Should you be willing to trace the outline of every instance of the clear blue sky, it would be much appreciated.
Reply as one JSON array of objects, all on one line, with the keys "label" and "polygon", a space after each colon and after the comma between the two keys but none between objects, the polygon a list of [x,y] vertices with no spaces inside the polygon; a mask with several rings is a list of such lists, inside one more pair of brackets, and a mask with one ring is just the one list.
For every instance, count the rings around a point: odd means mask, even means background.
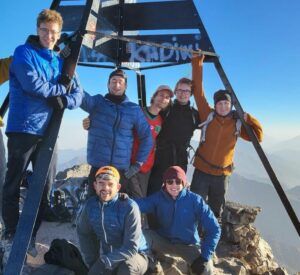
[{"label": "clear blue sky", "polygon": [[[287,139],[300,134],[300,110],[298,106],[300,101],[300,34],[299,30],[300,22],[300,0],[294,0],[285,1],[279,0],[255,0],[249,1],[227,0],[209,0],[197,1],[197,5],[202,19],[217,53],[221,56],[221,62],[230,81],[245,111],[250,112],[262,122],[266,135],[276,138]],[[51,1],[47,0],[39,1],[29,0],[25,1],[1,1],[0,6],[1,37],[0,50],[0,58],[12,54],[16,46],[23,43],[29,34],[35,33],[36,16],[42,9],[50,7]],[[81,128],[81,119],[86,115],[81,110],[67,112],[61,132],[60,144],[62,148],[74,148],[83,147],[85,143],[85,134]],[[149,97],[159,84],[167,84],[173,87],[177,79],[183,76],[191,77],[191,70],[190,65],[182,65],[171,68],[146,71],[147,91]],[[81,67],[77,70],[82,84],[86,90],[93,94],[98,92],[105,93],[107,78],[110,70],[93,69]],[[223,87],[213,65],[205,65],[205,73],[204,84],[207,96],[210,101],[214,91]],[[127,93],[132,100],[136,100],[136,82],[134,73],[129,73],[130,80]],[[0,102],[2,102],[8,88],[7,84],[0,87]]]}]

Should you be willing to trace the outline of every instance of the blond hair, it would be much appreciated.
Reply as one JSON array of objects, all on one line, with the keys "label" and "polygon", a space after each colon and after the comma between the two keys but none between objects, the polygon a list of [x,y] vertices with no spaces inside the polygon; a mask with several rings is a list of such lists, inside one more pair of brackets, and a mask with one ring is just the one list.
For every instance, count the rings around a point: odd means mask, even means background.
[{"label": "blond hair", "polygon": [[47,9],[43,9],[39,14],[37,18],[37,27],[39,27],[41,23],[45,23],[43,22],[50,23],[57,23],[59,26],[60,30],[62,29],[63,21],[61,14],[54,10]]}]

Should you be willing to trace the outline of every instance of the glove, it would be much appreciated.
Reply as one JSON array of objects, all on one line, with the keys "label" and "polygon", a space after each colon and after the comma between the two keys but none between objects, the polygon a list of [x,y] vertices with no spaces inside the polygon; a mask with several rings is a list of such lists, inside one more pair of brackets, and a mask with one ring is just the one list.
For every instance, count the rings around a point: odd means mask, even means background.
[{"label": "glove", "polygon": [[70,35],[66,33],[62,33],[58,41],[57,40],[57,45],[61,44],[62,42],[64,45],[68,45],[71,41],[75,34],[74,33]]},{"label": "glove", "polygon": [[128,179],[129,179],[140,171],[141,164],[137,162],[136,163],[130,166],[128,170],[124,173],[124,176]]},{"label": "glove", "polygon": [[201,275],[205,269],[207,265],[208,261],[207,261],[200,256],[199,257],[195,259],[191,266],[192,272],[198,275]]},{"label": "glove", "polygon": [[67,108],[67,103],[68,105],[67,98],[64,96],[53,96],[48,98],[47,99],[47,103],[56,110],[62,110],[66,108]]},{"label": "glove", "polygon": [[71,52],[71,47],[70,49],[69,45],[66,45],[60,52],[59,54],[61,58],[65,59],[70,56]]},{"label": "glove", "polygon": [[59,84],[63,85],[66,89],[68,91],[70,90],[71,84],[71,80],[72,80],[69,75],[63,74],[62,74],[59,79],[58,82]]}]

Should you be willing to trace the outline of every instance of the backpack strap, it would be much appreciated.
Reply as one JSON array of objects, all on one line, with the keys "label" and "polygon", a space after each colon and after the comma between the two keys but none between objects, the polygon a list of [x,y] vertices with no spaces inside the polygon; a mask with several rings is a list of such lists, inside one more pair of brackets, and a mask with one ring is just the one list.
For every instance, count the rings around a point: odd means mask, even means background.
[{"label": "backpack strap", "polygon": [[235,125],[236,130],[234,134],[236,137],[237,139],[240,135],[242,124],[242,122],[237,113],[235,109],[233,112],[232,110],[232,116],[236,121]]},{"label": "backpack strap", "polygon": [[200,144],[205,142],[206,138],[206,132],[208,124],[212,121],[215,115],[215,112],[213,111],[211,112],[210,112],[206,120],[207,121],[205,121],[200,124],[199,125],[199,129],[201,129],[201,131]]},{"label": "backpack strap", "polygon": [[[205,121],[198,126],[201,130],[200,144],[205,142],[206,138],[206,132],[208,125],[213,119],[215,115],[215,111],[213,111],[209,113],[209,114],[206,121]],[[242,125],[242,121],[241,120],[238,116],[236,111],[233,111],[232,115],[236,122],[235,123],[235,129],[236,127],[234,134],[236,137],[237,139],[240,135]]]},{"label": "backpack strap", "polygon": [[195,112],[194,113],[194,109],[191,105],[190,108],[190,109],[192,116],[193,125],[196,125],[197,120]]},{"label": "backpack strap", "polygon": [[235,133],[237,139],[240,135],[242,124],[241,118],[240,120],[239,117],[236,121],[236,132]]}]

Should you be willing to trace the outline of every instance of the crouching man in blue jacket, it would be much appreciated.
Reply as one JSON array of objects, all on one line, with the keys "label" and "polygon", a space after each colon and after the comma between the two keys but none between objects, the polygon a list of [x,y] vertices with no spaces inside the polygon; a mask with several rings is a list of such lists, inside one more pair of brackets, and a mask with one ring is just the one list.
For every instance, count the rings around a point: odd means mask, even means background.
[{"label": "crouching man in blue jacket", "polygon": [[80,217],[77,227],[77,233],[79,238],[80,248],[86,263],[90,267],[88,275],[111,274],[134,274],[141,275],[145,273],[148,267],[148,256],[147,258],[148,247],[141,229],[141,218],[139,209],[135,202],[125,194],[118,193],[121,187],[120,182],[120,174],[113,166],[105,166],[98,169],[95,176],[94,188],[96,192],[96,196],[91,197],[87,202]]},{"label": "crouching man in blue jacket", "polygon": [[[146,237],[152,245],[153,252],[157,254],[168,254],[181,257],[191,265],[192,272],[195,274],[213,274],[213,265],[211,257],[214,252],[219,240],[221,231],[218,223],[213,213],[204,201],[201,196],[189,191],[186,187],[187,180],[184,170],[178,166],[172,166],[167,169],[163,176],[163,186],[161,190],[146,198],[136,200],[142,213],[151,213],[155,215],[158,223],[158,230],[145,230]],[[205,231],[205,237],[200,241],[199,235],[197,229],[200,225]]]}]

